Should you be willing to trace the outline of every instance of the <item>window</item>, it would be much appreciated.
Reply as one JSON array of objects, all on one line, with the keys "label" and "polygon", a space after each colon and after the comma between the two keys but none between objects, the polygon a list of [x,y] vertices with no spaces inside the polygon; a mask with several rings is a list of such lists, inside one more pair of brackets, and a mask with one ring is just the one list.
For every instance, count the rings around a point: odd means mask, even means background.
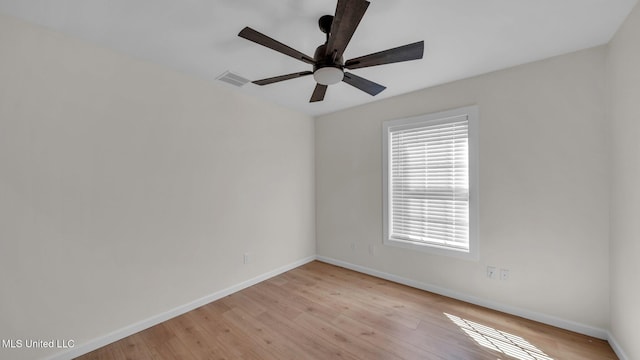
[{"label": "window", "polygon": [[477,135],[478,109],[474,106],[444,112],[383,122],[383,244],[478,260],[478,201],[477,158],[478,154]]}]

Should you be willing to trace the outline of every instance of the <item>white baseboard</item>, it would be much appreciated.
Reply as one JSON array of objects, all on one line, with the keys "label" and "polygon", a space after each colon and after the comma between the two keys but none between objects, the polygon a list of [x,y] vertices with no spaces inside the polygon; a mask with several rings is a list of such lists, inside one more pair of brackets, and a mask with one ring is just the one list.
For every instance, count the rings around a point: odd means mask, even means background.
[{"label": "white baseboard", "polygon": [[611,332],[608,332],[608,341],[610,345],[620,360],[629,360],[630,358],[628,357]]},{"label": "white baseboard", "polygon": [[311,256],[260,275],[251,279],[183,305],[121,329],[112,332],[104,336],[92,340],[67,351],[55,354],[47,359],[50,360],[68,360],[85,354],[126,337],[183,314],[251,286],[298,267],[315,260],[316,256]]},{"label": "white baseboard", "polygon": [[317,256],[317,260],[391,281],[452,298],[484,307],[550,325],[604,340],[608,340],[611,337],[607,330],[602,329],[545,314],[515,307],[468,295],[437,286],[420,282],[369,268],[339,260],[322,256]]}]

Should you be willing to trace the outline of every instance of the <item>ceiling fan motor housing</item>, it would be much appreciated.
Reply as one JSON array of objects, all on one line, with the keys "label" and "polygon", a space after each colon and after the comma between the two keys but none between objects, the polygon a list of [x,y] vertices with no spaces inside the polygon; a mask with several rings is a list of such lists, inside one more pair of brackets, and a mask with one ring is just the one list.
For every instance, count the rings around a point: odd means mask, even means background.
[{"label": "ceiling fan motor housing", "polygon": [[343,58],[335,59],[332,54],[326,55],[326,43],[318,47],[315,52],[314,57],[313,76],[317,83],[324,85],[330,85],[338,83],[342,81],[344,76],[344,71]]}]

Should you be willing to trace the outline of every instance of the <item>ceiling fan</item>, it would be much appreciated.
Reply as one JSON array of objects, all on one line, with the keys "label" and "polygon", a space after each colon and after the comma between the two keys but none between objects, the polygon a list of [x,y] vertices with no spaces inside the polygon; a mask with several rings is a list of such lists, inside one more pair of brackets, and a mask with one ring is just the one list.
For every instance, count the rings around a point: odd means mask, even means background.
[{"label": "ceiling fan", "polygon": [[423,58],[424,46],[424,41],[414,43],[344,61],[343,54],[346,48],[370,3],[365,0],[338,0],[335,15],[324,15],[319,20],[319,26],[322,32],[326,34],[326,42],[317,48],[313,58],[292,48],[249,27],[245,27],[238,35],[239,36],[314,66],[312,71],[304,71],[253,81],[256,85],[265,85],[310,75],[313,75],[317,84],[309,102],[318,102],[324,99],[328,85],[336,84],[342,81],[374,96],[383,91],[386,87],[348,72],[344,69],[348,70],[419,59]]}]

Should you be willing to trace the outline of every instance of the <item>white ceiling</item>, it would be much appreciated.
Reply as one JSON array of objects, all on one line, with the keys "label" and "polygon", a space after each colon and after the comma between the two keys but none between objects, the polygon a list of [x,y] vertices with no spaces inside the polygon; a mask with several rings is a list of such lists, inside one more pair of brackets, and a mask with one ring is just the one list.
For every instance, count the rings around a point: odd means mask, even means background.
[{"label": "white ceiling", "polygon": [[[330,86],[323,103],[308,103],[315,84],[311,76],[261,87],[250,83],[238,89],[226,84],[229,88],[259,97],[311,115],[323,114],[416,90],[508,67],[607,43],[638,0],[370,0],[371,4],[345,53],[347,59],[418,41],[425,40],[425,58],[417,61],[353,70],[355,74],[387,86],[385,91],[374,98],[344,83]],[[191,75],[212,81],[226,69],[252,80],[300,71],[311,70],[309,65],[238,37],[237,33],[245,26],[249,26],[311,56],[317,46],[325,41],[316,21],[321,15],[334,13],[337,0],[12,0],[0,0],[0,11],[139,58],[161,64]]]}]

